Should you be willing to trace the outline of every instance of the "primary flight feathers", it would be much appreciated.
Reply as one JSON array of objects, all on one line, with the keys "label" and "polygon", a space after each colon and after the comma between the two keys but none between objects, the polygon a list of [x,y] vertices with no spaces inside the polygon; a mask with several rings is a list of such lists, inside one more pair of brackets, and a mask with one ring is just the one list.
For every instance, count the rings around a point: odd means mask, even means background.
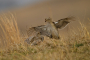
[{"label": "primary flight feathers", "polygon": [[66,25],[72,21],[75,21],[73,19],[75,18],[73,17],[66,17],[68,18],[64,18],[59,20],[55,22],[54,23],[56,27],[61,29],[65,27],[66,26],[68,26]]}]

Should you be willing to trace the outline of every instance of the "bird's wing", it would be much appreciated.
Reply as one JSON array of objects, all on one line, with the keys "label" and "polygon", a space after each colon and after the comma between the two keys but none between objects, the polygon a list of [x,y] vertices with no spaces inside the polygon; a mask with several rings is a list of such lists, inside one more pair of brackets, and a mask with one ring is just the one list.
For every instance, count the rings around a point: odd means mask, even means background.
[{"label": "bird's wing", "polygon": [[40,33],[40,35],[44,35],[49,37],[50,36],[52,35],[48,32],[47,27],[46,25],[40,25],[42,26],[33,27],[28,29],[27,32],[28,37],[29,36],[33,35],[37,35],[37,33]]},{"label": "bird's wing", "polygon": [[67,27],[67,24],[71,22],[73,20],[74,22],[73,18],[75,17],[66,17],[68,18],[64,18],[59,20],[55,22],[52,22],[55,24],[56,28],[60,28],[61,29],[65,27],[66,25]]}]

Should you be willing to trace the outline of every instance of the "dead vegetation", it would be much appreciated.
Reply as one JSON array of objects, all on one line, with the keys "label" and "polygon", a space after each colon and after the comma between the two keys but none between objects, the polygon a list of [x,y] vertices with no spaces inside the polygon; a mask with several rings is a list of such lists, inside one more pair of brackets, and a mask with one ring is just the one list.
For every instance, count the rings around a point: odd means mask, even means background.
[{"label": "dead vegetation", "polygon": [[27,45],[25,42],[24,44],[24,40],[26,39],[22,38],[22,34],[19,31],[17,23],[13,15],[14,14],[11,14],[7,16],[5,15],[0,16],[0,28],[2,29],[3,35],[0,39],[0,60],[89,60],[90,58],[90,35],[86,27],[85,25],[84,27],[84,25],[80,23],[82,28],[80,30],[79,28],[79,33],[78,33],[73,30],[71,30],[72,34],[70,37],[70,38],[67,39],[61,38],[61,40],[50,39],[46,37],[45,38],[44,42],[41,43],[35,46],[33,46]]}]

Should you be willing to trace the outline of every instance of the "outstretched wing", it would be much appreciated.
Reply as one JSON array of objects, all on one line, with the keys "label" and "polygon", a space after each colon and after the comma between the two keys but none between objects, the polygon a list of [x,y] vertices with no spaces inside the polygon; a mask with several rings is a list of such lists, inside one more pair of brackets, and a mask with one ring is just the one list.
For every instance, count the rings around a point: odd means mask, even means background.
[{"label": "outstretched wing", "polygon": [[66,17],[68,18],[64,18],[59,20],[55,22],[52,22],[55,24],[56,28],[60,28],[61,29],[68,25],[68,23],[69,23],[75,18],[73,17]]},{"label": "outstretched wing", "polygon": [[42,26],[33,27],[28,29],[27,32],[28,37],[29,36],[33,35],[37,35],[37,33],[40,33],[40,35],[44,35],[50,37],[51,35],[52,34],[48,32],[47,27],[46,25],[40,25]]}]

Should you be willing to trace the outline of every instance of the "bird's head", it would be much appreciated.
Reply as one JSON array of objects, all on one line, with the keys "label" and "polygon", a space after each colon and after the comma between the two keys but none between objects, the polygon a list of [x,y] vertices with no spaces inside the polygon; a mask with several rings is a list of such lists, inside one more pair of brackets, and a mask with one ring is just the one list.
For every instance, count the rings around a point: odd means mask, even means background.
[{"label": "bird's head", "polygon": [[48,23],[52,22],[52,18],[48,17],[50,18],[47,18],[46,17],[45,22],[50,22]]}]

